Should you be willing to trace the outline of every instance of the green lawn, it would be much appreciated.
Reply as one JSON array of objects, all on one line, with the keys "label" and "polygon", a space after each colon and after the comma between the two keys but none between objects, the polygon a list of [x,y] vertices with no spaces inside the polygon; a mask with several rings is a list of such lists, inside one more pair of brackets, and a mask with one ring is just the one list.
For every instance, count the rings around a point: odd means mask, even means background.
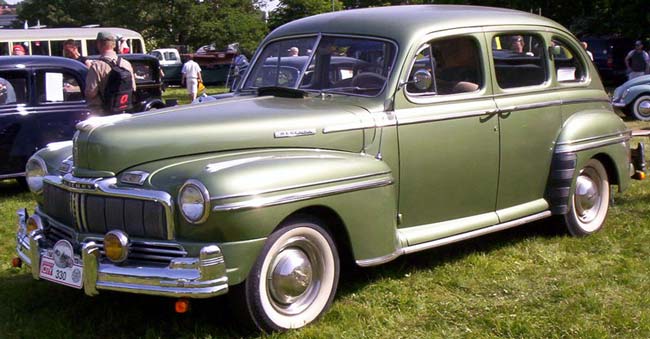
[{"label": "green lawn", "polygon": [[[510,338],[622,338],[650,338],[650,214],[650,182],[635,182],[625,193],[615,195],[605,229],[594,236],[579,239],[566,236],[557,220],[547,220],[461,243],[402,257],[386,265],[365,269],[352,269],[342,274],[338,295],[331,309],[322,320],[302,330],[267,336],[273,338]],[[26,269],[11,269],[9,263],[14,254],[15,210],[24,206],[33,207],[30,197],[11,181],[0,182],[0,338],[138,337],[155,338],[223,338],[256,337],[260,335],[241,331],[229,317],[230,309],[224,297],[194,302],[192,312],[183,316],[174,315],[172,299],[109,293],[91,298],[74,289],[33,280]],[[629,122],[636,128],[650,127],[649,123]]]}]

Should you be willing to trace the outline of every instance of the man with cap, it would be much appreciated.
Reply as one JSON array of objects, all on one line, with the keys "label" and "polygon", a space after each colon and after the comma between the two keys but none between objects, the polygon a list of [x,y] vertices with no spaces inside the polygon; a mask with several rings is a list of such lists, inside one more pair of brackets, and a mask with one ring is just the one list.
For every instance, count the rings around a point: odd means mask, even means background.
[{"label": "man with cap", "polygon": [[635,48],[628,53],[625,59],[625,63],[627,67],[628,73],[628,80],[641,76],[645,74],[650,74],[650,57],[648,53],[643,49],[643,44],[639,39],[635,43]]},{"label": "man with cap", "polygon": [[19,56],[24,56],[25,54],[25,50],[23,46],[19,44],[15,44],[17,45],[13,45],[12,51],[12,55]]},{"label": "man with cap", "polygon": [[[86,79],[86,87],[84,93],[90,109],[92,113],[101,115],[109,113],[103,109],[103,95],[111,69],[109,62],[117,63],[118,57],[115,52],[116,42],[116,36],[112,33],[104,31],[98,33],[96,40],[97,48],[101,56],[99,60],[92,63],[88,71]],[[135,91],[136,85],[131,64],[126,60],[120,58],[118,66],[129,71],[131,74],[133,91]]]},{"label": "man with cap", "polygon": [[293,57],[294,56],[299,56],[299,49],[296,47],[292,47],[288,49],[289,55],[289,56]]}]

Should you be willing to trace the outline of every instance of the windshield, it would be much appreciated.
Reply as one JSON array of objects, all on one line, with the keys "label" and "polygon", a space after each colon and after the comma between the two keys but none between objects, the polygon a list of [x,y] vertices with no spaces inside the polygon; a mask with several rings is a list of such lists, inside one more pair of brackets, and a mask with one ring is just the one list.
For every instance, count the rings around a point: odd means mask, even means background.
[{"label": "windshield", "polygon": [[370,96],[376,96],[383,90],[392,68],[396,51],[394,44],[384,41],[365,38],[323,36],[319,42],[317,37],[305,37],[276,41],[267,45],[256,61],[242,89],[252,89],[269,86],[294,88],[310,91]]}]

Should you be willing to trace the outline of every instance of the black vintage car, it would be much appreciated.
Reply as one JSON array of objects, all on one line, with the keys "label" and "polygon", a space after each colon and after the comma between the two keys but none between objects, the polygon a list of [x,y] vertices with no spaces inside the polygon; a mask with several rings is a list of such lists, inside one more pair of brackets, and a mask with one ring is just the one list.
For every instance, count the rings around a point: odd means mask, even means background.
[{"label": "black vintage car", "polygon": [[75,131],[75,124],[89,116],[83,93],[87,69],[83,64],[73,60],[58,57],[36,56],[0,56],[0,179],[24,177],[25,165],[29,157],[37,150],[52,142],[70,140]]},{"label": "black vintage car", "polygon": [[[16,178],[22,180],[27,160],[35,151],[53,142],[70,140],[75,132],[75,124],[90,116],[84,96],[84,91],[87,69],[82,63],[66,58],[43,56],[0,56],[0,179]],[[131,113],[166,107],[161,98],[162,93],[159,64],[156,58],[142,54],[121,55],[132,64],[136,81],[136,91],[134,95],[134,106]]]}]

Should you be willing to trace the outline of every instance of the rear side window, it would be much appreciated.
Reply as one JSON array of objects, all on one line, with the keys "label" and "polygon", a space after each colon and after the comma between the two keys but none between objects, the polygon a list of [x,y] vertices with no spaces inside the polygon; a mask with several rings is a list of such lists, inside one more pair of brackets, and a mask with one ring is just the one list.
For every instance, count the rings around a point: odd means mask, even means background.
[{"label": "rear side window", "polygon": [[44,71],[42,72],[38,72],[36,79],[36,92],[39,103],[70,102],[80,101],[84,100],[83,94],[83,90],[80,86],[78,79],[71,74],[65,72],[49,71]]},{"label": "rear side window", "polygon": [[578,52],[574,47],[564,40],[555,36],[552,40],[552,58],[554,62],[554,68],[556,73],[557,81],[563,83],[569,83],[584,82],[586,78],[586,67]]},{"label": "rear side window", "polygon": [[[406,88],[408,93],[412,95],[441,95],[473,92],[483,87],[483,79],[480,49],[477,41],[473,37],[461,36],[452,38],[433,40],[421,48],[415,60],[409,75],[409,83]],[[417,88],[413,83],[416,77],[422,76],[424,71],[428,72],[432,79],[431,86],[425,89]]]},{"label": "rear side window", "polygon": [[8,42],[0,42],[0,55],[10,55],[10,51],[9,44]]},{"label": "rear side window", "polygon": [[546,63],[545,50],[543,41],[539,36],[530,34],[505,34],[495,36],[492,42],[492,49],[496,78],[499,87],[504,89],[531,86],[541,85],[548,79]]},{"label": "rear side window", "polygon": [[28,89],[27,87],[28,83],[27,72],[23,71],[2,71],[0,74],[0,107],[4,105],[9,105],[25,103],[28,101]]},{"label": "rear side window", "polygon": [[34,55],[49,55],[49,46],[48,41],[32,41],[31,44],[31,54]]}]

